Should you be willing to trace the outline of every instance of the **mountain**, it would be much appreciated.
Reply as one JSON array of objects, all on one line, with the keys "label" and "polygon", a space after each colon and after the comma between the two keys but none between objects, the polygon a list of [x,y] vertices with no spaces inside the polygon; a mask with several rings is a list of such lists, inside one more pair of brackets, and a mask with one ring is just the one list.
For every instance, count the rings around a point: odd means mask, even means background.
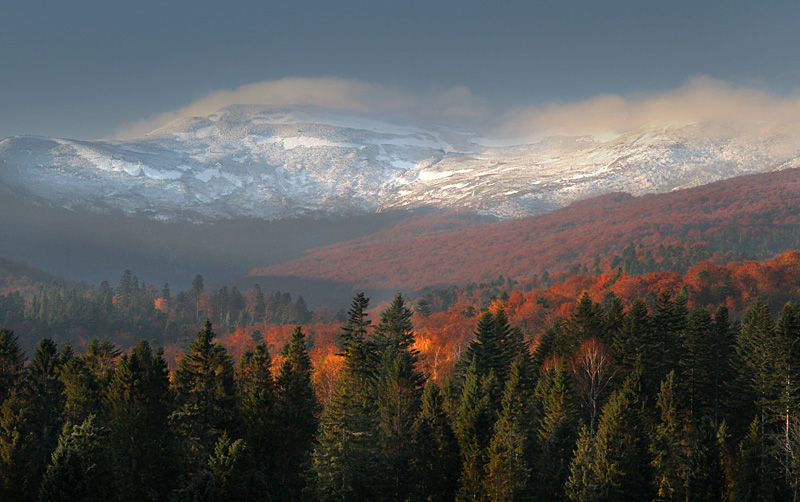
[{"label": "mountain", "polygon": [[529,144],[509,144],[442,127],[407,127],[372,118],[309,107],[230,106],[207,116],[177,120],[139,139],[120,141],[83,141],[22,135],[0,141],[0,189],[48,206],[99,212],[115,211],[158,220],[206,221],[242,217],[272,220],[301,217],[343,216],[420,208],[463,210],[504,219],[544,213],[584,198],[621,191],[637,195],[694,186],[741,175],[800,166],[800,148],[781,133],[756,136],[709,125],[650,126],[602,141],[589,136],[544,138]]},{"label": "mountain", "polygon": [[531,278],[544,272],[553,275],[584,270],[597,271],[623,266],[635,273],[657,270],[685,270],[696,262],[714,257],[721,262],[744,257],[769,258],[783,251],[800,248],[800,169],[789,169],[778,172],[754,174],[663,194],[650,194],[636,197],[623,193],[609,194],[578,202],[547,214],[489,224],[473,222],[462,214],[436,214],[395,223],[369,235],[309,251],[303,258],[253,270],[250,274],[257,278],[282,277],[348,282],[357,288],[398,288],[416,290],[427,287],[495,280],[501,274],[514,279]]}]

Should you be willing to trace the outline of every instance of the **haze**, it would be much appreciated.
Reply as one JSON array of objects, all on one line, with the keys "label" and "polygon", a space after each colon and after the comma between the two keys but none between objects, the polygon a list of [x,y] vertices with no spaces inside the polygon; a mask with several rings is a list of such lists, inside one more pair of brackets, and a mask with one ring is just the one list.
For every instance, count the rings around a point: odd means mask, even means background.
[{"label": "haze", "polygon": [[[614,129],[661,117],[659,105],[681,97],[679,118],[699,116],[729,120],[728,103],[733,99],[735,112],[747,118],[755,105],[757,117],[786,122],[783,104],[796,108],[797,60],[799,4],[784,2],[631,2],[396,2],[237,2],[233,4],[199,1],[117,3],[92,0],[78,3],[46,1],[8,3],[0,22],[0,72],[0,138],[25,133],[78,138],[92,138],[139,134],[171,117],[232,101],[275,101],[402,113],[415,119],[481,127],[512,133]],[[596,117],[609,111],[625,117],[598,128]],[[719,95],[723,97],[707,108],[703,92]]]}]

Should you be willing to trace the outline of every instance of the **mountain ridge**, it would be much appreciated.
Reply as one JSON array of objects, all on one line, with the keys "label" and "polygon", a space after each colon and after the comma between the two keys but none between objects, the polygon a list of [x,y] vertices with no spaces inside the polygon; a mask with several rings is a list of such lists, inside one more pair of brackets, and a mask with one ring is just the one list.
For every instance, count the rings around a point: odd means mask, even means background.
[{"label": "mountain ridge", "polygon": [[308,107],[229,106],[207,116],[179,119],[139,139],[84,141],[22,135],[0,141],[0,184],[5,190],[25,194],[40,203],[59,207],[100,211],[120,210],[124,213],[159,220],[209,221],[246,216],[271,220],[310,216],[341,216],[420,208],[464,210],[501,219],[511,219],[545,213],[581,199],[612,192],[627,192],[635,195],[664,192],[757,172],[773,171],[800,166],[800,147],[780,132],[760,137],[711,125],[650,126],[601,141],[589,136],[550,136],[529,144],[499,144],[475,134],[439,127],[414,127],[370,117]]}]

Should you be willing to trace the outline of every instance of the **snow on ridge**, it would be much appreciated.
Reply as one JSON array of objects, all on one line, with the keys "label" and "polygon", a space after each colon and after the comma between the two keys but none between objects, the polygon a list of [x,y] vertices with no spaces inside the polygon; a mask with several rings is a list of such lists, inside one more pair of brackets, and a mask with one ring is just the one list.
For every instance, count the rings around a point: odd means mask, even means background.
[{"label": "snow on ridge", "polygon": [[[271,219],[302,214],[310,209],[330,214],[432,206],[443,208],[468,209],[509,218],[545,212],[586,197],[619,190],[636,195],[711,182],[728,177],[800,165],[800,149],[779,136],[755,139],[742,136],[705,135],[703,127],[636,130],[601,143],[597,138],[560,136],[499,141],[441,129],[398,126],[362,118],[287,110],[277,112],[242,108],[176,123],[147,138],[128,142],[78,141],[41,137],[4,140],[0,149],[0,184],[14,185],[63,207],[78,196],[105,208],[110,203],[130,214],[140,212],[151,214],[155,206],[177,208],[207,217],[245,216]],[[110,202],[107,193],[117,194]]]}]

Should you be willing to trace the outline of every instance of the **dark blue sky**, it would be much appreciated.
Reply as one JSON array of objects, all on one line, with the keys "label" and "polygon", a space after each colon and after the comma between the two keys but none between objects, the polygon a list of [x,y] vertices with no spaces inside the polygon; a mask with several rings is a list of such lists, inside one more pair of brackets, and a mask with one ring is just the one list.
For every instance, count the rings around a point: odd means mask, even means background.
[{"label": "dark blue sky", "polygon": [[111,0],[6,0],[0,20],[0,137],[28,133],[84,138],[109,136],[124,124],[182,107],[213,91],[263,81],[295,77],[342,77],[394,87],[413,94],[464,85],[496,110],[585,99],[601,94],[650,94],[673,90],[698,74],[783,95],[794,92],[800,82],[800,2],[678,1],[457,1],[341,1],[307,2],[173,0],[122,2]]}]

